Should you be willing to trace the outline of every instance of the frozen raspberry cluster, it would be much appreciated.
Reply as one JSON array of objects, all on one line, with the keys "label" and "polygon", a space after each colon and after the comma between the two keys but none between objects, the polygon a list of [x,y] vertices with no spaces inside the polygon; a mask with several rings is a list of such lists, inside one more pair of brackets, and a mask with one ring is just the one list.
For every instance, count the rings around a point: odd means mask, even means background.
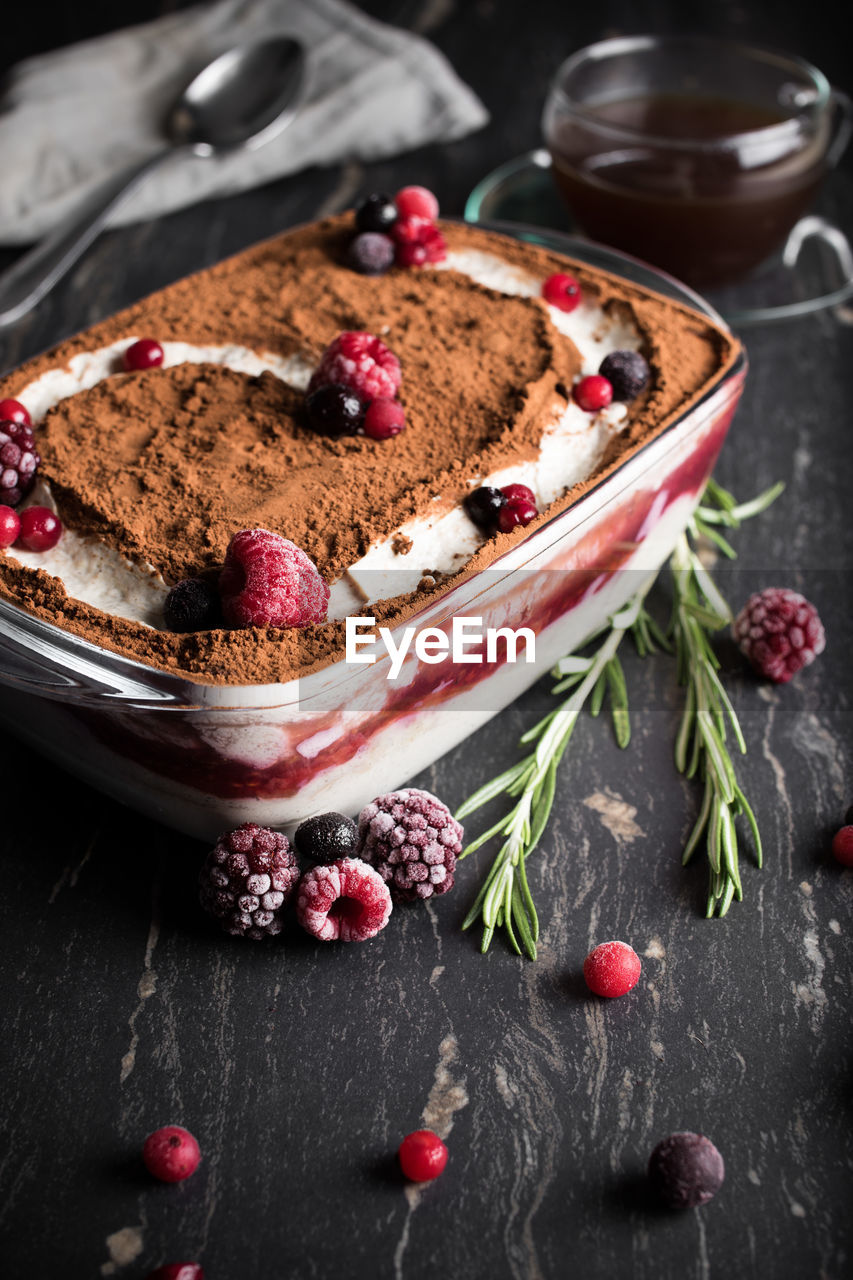
[{"label": "frozen raspberry cluster", "polygon": [[405,412],[396,398],[401,384],[401,370],[399,361],[392,351],[376,336],[364,331],[345,331],[338,335],[325,350],[309,383],[306,399],[306,414],[313,429],[326,435],[361,434],[377,440],[386,439],[398,434],[405,426]]},{"label": "frozen raspberry cluster", "polygon": [[387,885],[395,902],[412,902],[444,894],[453,887],[456,862],[462,848],[463,829],[443,803],[429,792],[414,787],[379,796],[362,810],[359,819],[359,856],[374,867]]}]

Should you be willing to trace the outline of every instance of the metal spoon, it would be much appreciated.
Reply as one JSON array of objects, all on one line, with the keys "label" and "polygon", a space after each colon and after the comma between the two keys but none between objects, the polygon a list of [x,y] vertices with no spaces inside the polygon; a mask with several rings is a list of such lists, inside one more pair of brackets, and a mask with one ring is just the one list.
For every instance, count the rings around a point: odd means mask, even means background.
[{"label": "metal spoon", "polygon": [[192,79],[168,114],[165,124],[165,143],[161,150],[112,178],[87,199],[75,214],[23,257],[0,278],[0,327],[9,326],[33,308],[78,260],[102,229],[109,214],[150,172],[181,148],[205,157],[263,143],[292,120],[304,84],[306,60],[303,45],[290,38],[275,38],[232,48],[208,64]]}]

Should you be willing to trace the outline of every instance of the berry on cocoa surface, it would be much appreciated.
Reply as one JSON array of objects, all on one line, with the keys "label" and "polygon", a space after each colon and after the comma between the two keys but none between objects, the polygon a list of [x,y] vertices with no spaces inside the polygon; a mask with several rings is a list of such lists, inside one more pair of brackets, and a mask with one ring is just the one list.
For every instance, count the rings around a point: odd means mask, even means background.
[{"label": "berry on cocoa surface", "polygon": [[395,244],[389,236],[379,232],[366,231],[359,234],[349,244],[346,255],[346,262],[350,268],[363,275],[376,276],[384,274],[395,262]]},{"label": "berry on cocoa surface", "polygon": [[624,402],[632,400],[644,390],[648,382],[650,371],[648,363],[640,353],[632,350],[618,350],[608,354],[603,360],[597,372],[611,383],[613,400]]},{"label": "berry on cocoa surface", "polygon": [[20,527],[17,545],[28,551],[39,553],[52,549],[59,541],[64,529],[59,518],[49,507],[33,506],[25,509],[19,513]]},{"label": "berry on cocoa surface", "polygon": [[330,591],[311,559],[295,544],[275,533],[264,529],[241,530],[231,539],[219,580],[219,589],[225,621],[233,627],[301,627],[325,620]]},{"label": "berry on cocoa surface", "polygon": [[144,338],[134,342],[124,351],[122,359],[123,368],[127,371],[140,371],[161,366],[164,361],[165,355],[164,350],[160,343],[154,339]]},{"label": "berry on cocoa surface", "polygon": [[0,549],[5,549],[13,545],[18,537],[20,529],[20,519],[16,511],[7,505],[0,504]]},{"label": "berry on cocoa surface", "polygon": [[218,591],[214,583],[206,579],[192,578],[182,580],[173,586],[166,597],[163,608],[164,620],[168,630],[177,633],[188,633],[211,629],[222,625],[221,606]]},{"label": "berry on cocoa surface", "polygon": [[543,282],[541,291],[544,299],[547,303],[564,312],[570,313],[576,309],[582,298],[581,288],[577,280],[565,273],[554,273]]},{"label": "berry on cocoa surface", "polygon": [[15,508],[32,488],[40,461],[40,456],[35,447],[34,435],[31,426],[24,422],[9,419],[0,421],[0,503]]},{"label": "berry on cocoa surface", "polygon": [[366,331],[344,331],[335,338],[324,351],[308,386],[309,395],[320,386],[332,383],[345,385],[367,401],[383,396],[394,399],[401,384],[401,371],[398,359],[380,339]]},{"label": "berry on cocoa surface", "polygon": [[572,388],[573,399],[584,412],[596,413],[610,405],[613,398],[613,389],[607,378],[595,373],[582,378]]}]

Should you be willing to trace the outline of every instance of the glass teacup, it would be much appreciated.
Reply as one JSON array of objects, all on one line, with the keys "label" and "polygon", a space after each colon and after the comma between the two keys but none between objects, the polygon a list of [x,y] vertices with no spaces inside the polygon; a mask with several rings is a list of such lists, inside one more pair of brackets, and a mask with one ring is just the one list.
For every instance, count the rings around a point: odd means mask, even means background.
[{"label": "glass teacup", "polygon": [[824,175],[844,149],[850,132],[850,102],[804,60],[709,38],[639,36],[606,40],[573,54],[560,67],[544,108],[543,131],[553,160],[553,176],[577,224],[589,237],[638,256],[702,290],[742,277],[782,245],[795,223],[810,207]]}]

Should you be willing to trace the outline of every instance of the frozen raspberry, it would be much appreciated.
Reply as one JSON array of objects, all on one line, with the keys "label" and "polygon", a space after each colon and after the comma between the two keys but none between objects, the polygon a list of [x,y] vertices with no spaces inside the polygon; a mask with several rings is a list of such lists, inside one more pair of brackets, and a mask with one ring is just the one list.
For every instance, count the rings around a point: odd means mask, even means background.
[{"label": "frozen raspberry", "polygon": [[582,298],[582,292],[579,283],[570,275],[562,273],[555,273],[548,277],[542,284],[542,295],[546,302],[564,312],[569,313],[575,310]]},{"label": "frozen raspberry", "polygon": [[618,350],[608,354],[603,360],[599,368],[599,374],[610,382],[612,389],[612,396],[615,401],[625,402],[632,400],[642,392],[647,384],[650,374],[649,365],[641,354],[632,350]]},{"label": "frozen raspberry", "polygon": [[38,553],[50,550],[58,543],[62,534],[63,526],[58,516],[47,507],[33,506],[27,508],[20,513],[20,529],[17,543],[26,550]]},{"label": "frozen raspberry", "polygon": [[198,1167],[201,1158],[198,1143],[191,1133],[179,1126],[170,1125],[160,1128],[147,1137],[143,1146],[142,1157],[146,1167],[153,1176],[164,1182],[179,1182],[192,1175]]},{"label": "frozen raspberry", "polygon": [[321,386],[331,383],[343,384],[368,401],[380,396],[394,398],[400,386],[401,374],[399,360],[379,339],[369,333],[360,331],[347,331],[340,334],[325,350],[309,384],[309,394]]},{"label": "frozen raspberry", "polygon": [[398,1157],[401,1169],[405,1177],[412,1181],[421,1182],[433,1180],[442,1173],[447,1163],[448,1151],[441,1139],[431,1130],[417,1130],[407,1135],[403,1140],[398,1150]]},{"label": "frozen raspberry", "polygon": [[395,436],[406,427],[405,411],[397,401],[384,397],[379,397],[371,402],[364,416],[363,427],[364,434],[370,438],[378,440],[382,440]]},{"label": "frozen raspberry", "polygon": [[375,276],[384,274],[393,264],[395,259],[395,245],[389,236],[381,233],[368,231],[357,235],[348,246],[346,257],[347,266],[361,274]]},{"label": "frozen raspberry", "polygon": [[654,1193],[671,1208],[686,1208],[699,1206],[710,1201],[722,1186],[725,1172],[723,1158],[713,1143],[702,1135],[689,1132],[677,1132],[662,1140],[653,1150],[648,1165],[648,1177]]},{"label": "frozen raspberry", "polygon": [[284,835],[253,823],[245,823],[236,829],[221,836],[203,863],[199,876],[200,901],[203,908],[220,923],[228,934],[258,940],[281,932],[283,911],[299,878],[298,864]]},{"label": "frozen raspberry", "polygon": [[298,891],[296,908],[298,921],[308,933],[322,941],[360,942],[372,938],[385,927],[392,910],[391,897],[387,887],[375,870],[359,858],[343,857],[328,865],[319,865],[303,874]]},{"label": "frozen raspberry", "polygon": [[[539,514],[535,503],[522,497],[508,500],[499,513],[497,524],[500,531],[506,533],[510,532],[517,526],[526,526]],[[513,488],[522,488],[525,486],[509,486]]]},{"label": "frozen raspberry", "polygon": [[812,662],[825,648],[825,633],[816,609],[800,594],[784,588],[767,588],[749,598],[733,624],[734,637],[740,648],[758,674],[777,683],[786,683],[798,671]]},{"label": "frozen raspberry", "polygon": [[20,520],[18,514],[10,507],[6,505],[0,505],[0,549],[4,549],[14,544],[19,534],[20,528]]},{"label": "frozen raspberry", "polygon": [[355,221],[357,229],[361,232],[376,232],[383,233],[388,232],[398,218],[398,211],[396,205],[391,197],[384,193],[371,193],[355,209]]},{"label": "frozen raspberry", "polygon": [[421,267],[425,265],[428,259],[426,246],[421,243],[416,242],[411,244],[402,244],[397,246],[395,259],[397,266],[404,268]]},{"label": "frozen raspberry", "polygon": [[125,350],[122,360],[123,366],[126,371],[139,371],[161,366],[164,360],[164,350],[160,343],[153,339],[139,339],[133,343]]},{"label": "frozen raspberry", "polygon": [[844,866],[853,867],[853,825],[844,825],[835,835],[832,841],[831,850],[835,859]]},{"label": "frozen raspberry", "polygon": [[613,398],[613,390],[611,385],[605,377],[596,374],[583,377],[573,386],[572,395],[576,403],[586,412],[595,413],[609,405]]},{"label": "frozen raspberry", "polygon": [[275,533],[264,529],[251,529],[238,532],[231,540],[219,579],[219,588],[225,621],[233,627],[301,627],[325,620],[330,591],[311,559],[295,544]]},{"label": "frozen raspberry", "polygon": [[333,437],[345,434],[355,434],[362,426],[366,408],[365,401],[347,386],[337,383],[330,383],[318,387],[307,395],[305,405],[307,416],[311,427],[322,434]]},{"label": "frozen raspberry", "polygon": [[402,188],[395,196],[394,201],[400,218],[418,217],[434,222],[439,213],[439,204],[435,195],[428,189],[422,186],[413,185]]},{"label": "frozen raspberry", "polygon": [[25,423],[12,420],[0,421],[0,502],[14,508],[32,488],[41,457],[37,452],[31,427]]},{"label": "frozen raspberry", "polygon": [[415,244],[422,243],[429,231],[433,229],[432,220],[419,216],[400,217],[391,229],[391,235],[398,245]]},{"label": "frozen raspberry", "polygon": [[447,248],[445,239],[443,234],[438,228],[430,227],[423,234],[419,242],[426,251],[426,262],[433,263],[444,261],[447,255]]},{"label": "frozen raspberry", "polygon": [[146,1280],[204,1280],[204,1272],[200,1264],[183,1262],[185,1263],[177,1263],[165,1264],[147,1275]]},{"label": "frozen raspberry", "polygon": [[406,228],[406,235],[411,234],[412,238],[399,240],[396,251],[396,264],[401,267],[419,267],[430,263],[434,264],[445,260],[447,255],[446,241],[441,231],[430,224],[414,219],[409,219],[410,224],[420,223],[420,225]]},{"label": "frozen raspberry", "polygon": [[294,844],[299,856],[312,863],[329,863],[341,858],[355,856],[358,840],[358,830],[356,824],[344,815],[333,811],[304,820],[297,828],[294,837]]},{"label": "frozen raspberry", "polygon": [[624,995],[634,987],[640,978],[641,964],[639,957],[631,947],[620,941],[610,941],[598,945],[585,959],[583,967],[584,977],[588,987],[599,996],[614,998]]},{"label": "frozen raspberry", "polygon": [[11,422],[31,427],[32,423],[31,416],[26,407],[19,401],[10,398],[0,401],[0,423]]},{"label": "frozen raspberry", "polygon": [[502,490],[491,486],[481,486],[465,496],[463,502],[466,512],[475,525],[488,535],[496,530],[499,515],[507,500]]},{"label": "frozen raspberry", "polygon": [[192,578],[179,581],[169,592],[163,606],[164,619],[168,630],[177,633],[187,633],[211,629],[222,625],[221,608],[218,591],[213,583],[204,579]]},{"label": "frozen raspberry", "polygon": [[447,893],[453,886],[456,862],[462,848],[463,829],[443,803],[428,791],[410,788],[379,796],[363,808],[359,817],[359,856],[374,866],[389,887],[394,902],[411,902]]}]

